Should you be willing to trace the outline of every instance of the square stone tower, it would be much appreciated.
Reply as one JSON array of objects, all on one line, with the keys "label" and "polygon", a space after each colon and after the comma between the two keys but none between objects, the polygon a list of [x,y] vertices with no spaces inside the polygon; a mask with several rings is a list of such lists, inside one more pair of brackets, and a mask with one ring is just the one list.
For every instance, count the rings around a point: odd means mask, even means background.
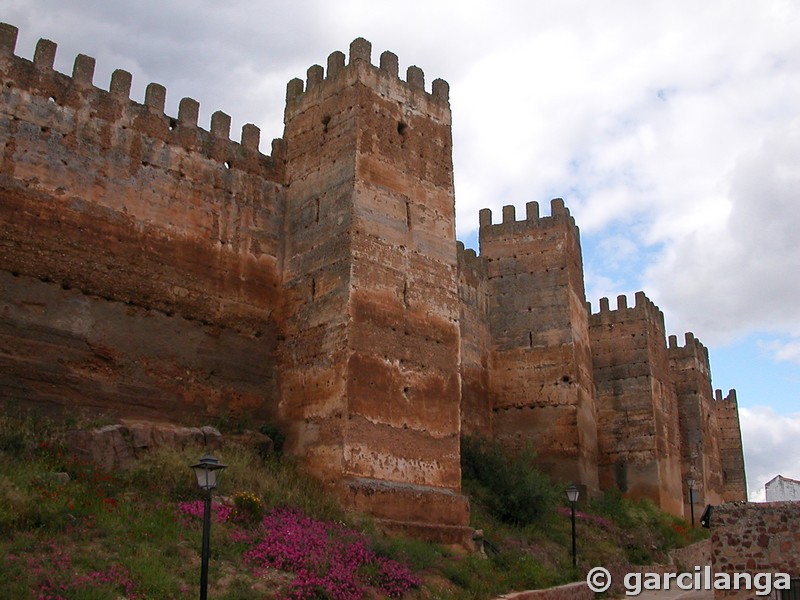
[{"label": "square stone tower", "polygon": [[309,68],[306,86],[298,78],[288,84],[285,117],[286,155],[286,201],[284,277],[286,325],[282,350],[281,415],[291,427],[289,441],[295,453],[305,454],[313,471],[332,482],[338,482],[353,504],[388,522],[404,522],[406,527],[434,527],[458,537],[468,522],[468,504],[460,492],[460,395],[458,306],[451,124],[447,82],[434,80],[431,94],[425,91],[423,71],[411,66],[405,82],[398,78],[398,58],[384,51],[378,68],[370,63],[371,44],[360,38],[351,44],[348,65],[341,51],[329,55],[326,73],[318,64]]},{"label": "square stone tower", "polygon": [[491,427],[495,438],[511,450],[530,444],[537,453],[540,466],[553,477],[582,484],[591,490],[598,490],[596,413],[593,395],[592,366],[579,231],[561,198],[551,201],[551,217],[540,217],[538,202],[527,203],[525,220],[516,220],[514,206],[504,206],[502,222],[493,224],[490,209],[481,210],[479,235],[481,255],[487,261],[488,314],[492,358],[491,389],[493,398]]},{"label": "square stone tower", "polygon": [[626,295],[617,296],[617,310],[610,310],[607,298],[600,299],[600,311],[590,316],[590,327],[598,416],[598,432],[600,485],[602,489],[618,489],[635,499],[649,496],[663,509],[677,515],[683,515],[681,468],[681,440],[678,398],[675,391],[666,344],[663,312],[641,292],[636,292],[634,306],[628,308]]}]

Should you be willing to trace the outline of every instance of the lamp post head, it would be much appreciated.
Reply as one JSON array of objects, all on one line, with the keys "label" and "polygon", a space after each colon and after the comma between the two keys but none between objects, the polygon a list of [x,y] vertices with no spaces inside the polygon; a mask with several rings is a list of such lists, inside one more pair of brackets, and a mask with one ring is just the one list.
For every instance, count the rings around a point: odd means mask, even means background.
[{"label": "lamp post head", "polygon": [[195,473],[199,487],[208,493],[217,486],[218,472],[228,467],[221,463],[218,459],[208,453],[202,457],[197,464],[191,466]]},{"label": "lamp post head", "polygon": [[693,489],[695,485],[696,482],[694,478],[695,477],[689,476],[686,480],[687,487],[690,489]]},{"label": "lamp post head", "polygon": [[573,503],[577,501],[579,496],[579,488],[575,484],[571,484],[570,486],[566,488],[565,492],[569,501],[569,502]]}]

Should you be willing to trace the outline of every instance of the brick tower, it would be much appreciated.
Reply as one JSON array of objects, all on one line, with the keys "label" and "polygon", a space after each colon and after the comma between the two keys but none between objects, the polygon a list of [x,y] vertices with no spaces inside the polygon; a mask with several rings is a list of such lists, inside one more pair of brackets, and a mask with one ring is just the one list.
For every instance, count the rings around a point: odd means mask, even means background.
[{"label": "brick tower", "polygon": [[313,470],[327,480],[340,483],[352,503],[391,524],[439,530],[442,538],[463,535],[468,521],[468,504],[460,492],[460,397],[458,305],[450,106],[446,81],[434,80],[431,93],[425,92],[423,71],[410,66],[405,82],[398,78],[398,57],[384,51],[378,68],[370,63],[371,44],[360,38],[351,44],[348,65],[342,52],[330,54],[326,74],[318,64],[308,70],[306,86],[298,78],[288,83],[285,122],[287,156],[284,273],[286,327],[282,353],[281,415],[291,425],[290,444],[295,452],[306,455]]},{"label": "brick tower", "polygon": [[551,217],[540,217],[538,202],[527,203],[525,220],[516,221],[514,206],[504,206],[502,223],[492,224],[491,210],[481,210],[479,232],[481,255],[487,261],[489,326],[492,342],[492,378],[493,406],[492,427],[495,438],[507,447],[516,448],[532,443],[542,468],[560,480],[580,483],[593,490],[597,489],[597,443],[591,360],[579,233],[561,198],[551,202]]}]

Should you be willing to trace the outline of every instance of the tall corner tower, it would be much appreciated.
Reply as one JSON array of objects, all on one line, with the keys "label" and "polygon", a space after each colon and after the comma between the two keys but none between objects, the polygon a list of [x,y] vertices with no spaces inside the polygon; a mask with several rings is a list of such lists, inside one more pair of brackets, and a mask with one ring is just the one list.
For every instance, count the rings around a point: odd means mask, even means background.
[{"label": "tall corner tower", "polygon": [[296,79],[288,83],[285,116],[287,205],[283,272],[285,293],[281,415],[292,425],[289,443],[296,453],[305,454],[312,469],[328,481],[339,484],[351,503],[388,523],[404,524],[405,528],[429,528],[432,537],[460,536],[468,523],[468,503],[460,493],[460,349],[451,124],[447,82],[434,80],[431,93],[426,92],[422,69],[409,67],[405,81],[398,77],[398,58],[390,52],[382,53],[378,67],[371,64],[371,43],[357,38],[351,45],[348,62],[340,51],[329,55],[326,71],[318,64],[308,69],[307,82]]},{"label": "tall corner tower", "polygon": [[509,448],[519,448],[530,444],[537,453],[540,466],[558,479],[582,484],[591,490],[598,490],[596,412],[593,397],[592,365],[580,243],[578,229],[561,199],[551,201],[551,217],[540,217],[538,202],[527,203],[525,220],[516,221],[514,206],[504,206],[502,222],[493,224],[490,209],[481,210],[479,235],[481,255],[487,259],[489,305],[488,309],[492,349],[493,432],[496,439]]}]

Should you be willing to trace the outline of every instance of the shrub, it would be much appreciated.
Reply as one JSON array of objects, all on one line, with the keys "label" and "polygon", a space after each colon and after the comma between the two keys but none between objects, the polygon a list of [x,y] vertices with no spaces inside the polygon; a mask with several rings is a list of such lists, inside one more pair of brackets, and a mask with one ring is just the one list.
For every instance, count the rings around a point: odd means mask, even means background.
[{"label": "shrub", "polygon": [[252,525],[258,523],[264,515],[265,509],[265,505],[262,499],[253,493],[247,492],[238,492],[232,495],[233,507],[230,518],[235,522],[247,525]]},{"label": "shrub", "polygon": [[547,476],[534,466],[535,454],[529,447],[515,454],[508,453],[496,442],[491,444],[482,439],[473,437],[463,437],[461,447],[462,477],[476,481],[481,486],[487,508],[495,517],[504,522],[516,525],[524,525],[536,522],[552,512],[560,498],[559,492]]},{"label": "shrub", "polygon": [[259,428],[259,432],[267,436],[272,440],[273,446],[273,451],[276,456],[281,456],[283,451],[283,447],[285,440],[285,435],[277,425],[273,424],[268,424]]}]

